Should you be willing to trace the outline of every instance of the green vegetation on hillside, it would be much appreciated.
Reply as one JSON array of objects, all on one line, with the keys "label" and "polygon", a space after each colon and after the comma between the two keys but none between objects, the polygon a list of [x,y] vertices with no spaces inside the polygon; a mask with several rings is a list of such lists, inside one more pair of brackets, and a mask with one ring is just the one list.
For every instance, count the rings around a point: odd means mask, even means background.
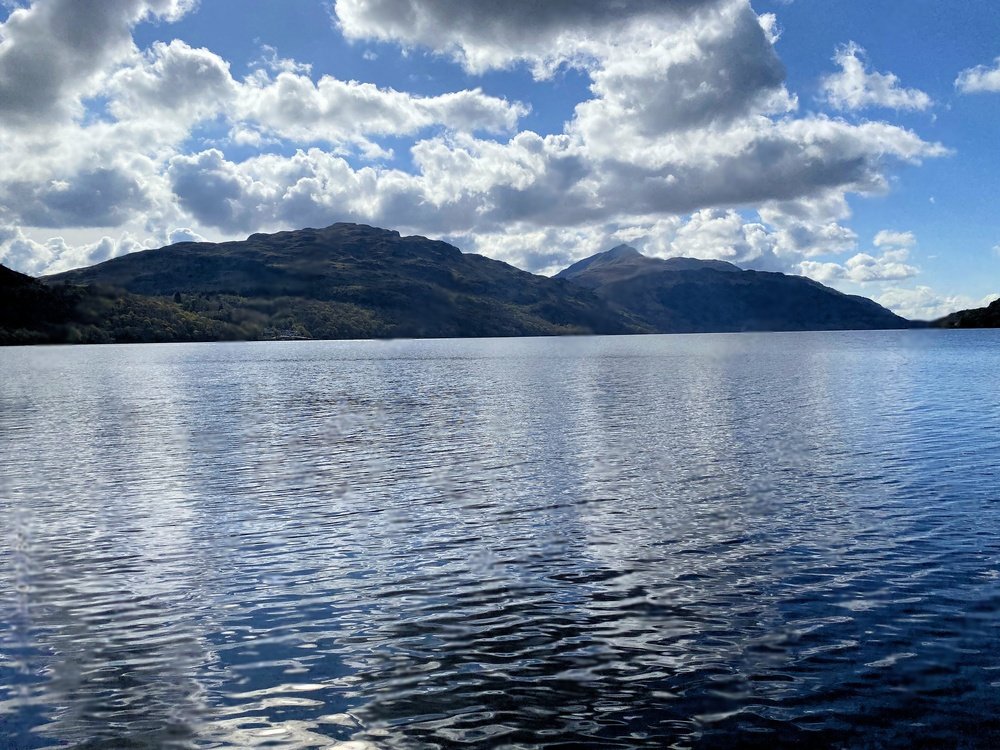
[{"label": "green vegetation on hillside", "polygon": [[488,258],[463,252],[446,243],[356,224],[336,224],[326,228],[253,235],[243,242],[186,243],[135,253],[38,281],[0,266],[0,343],[105,343],[232,340],[475,337],[539,335],[902,328],[912,324],[866,298],[847,295],[803,277],[743,270],[722,261],[647,258],[626,245],[578,262],[554,278],[538,276]]},{"label": "green vegetation on hillside", "polygon": [[611,310],[589,290],[522,271],[502,262],[464,253],[445,243],[360,225],[339,224],[326,228],[252,236],[244,243],[186,243],[137,253],[37,281],[11,271],[0,304],[0,341],[7,343],[78,343],[243,340],[286,338],[344,339],[363,338],[506,336],[637,332],[648,330],[624,314]]}]

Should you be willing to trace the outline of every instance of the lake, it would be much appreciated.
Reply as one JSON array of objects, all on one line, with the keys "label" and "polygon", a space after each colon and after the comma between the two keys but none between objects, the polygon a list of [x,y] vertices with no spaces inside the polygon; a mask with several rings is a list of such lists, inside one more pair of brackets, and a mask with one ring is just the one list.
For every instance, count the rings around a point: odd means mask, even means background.
[{"label": "lake", "polygon": [[0,748],[159,748],[756,747],[996,747],[1000,741],[1000,331],[908,331],[381,342],[287,342],[0,349]]}]

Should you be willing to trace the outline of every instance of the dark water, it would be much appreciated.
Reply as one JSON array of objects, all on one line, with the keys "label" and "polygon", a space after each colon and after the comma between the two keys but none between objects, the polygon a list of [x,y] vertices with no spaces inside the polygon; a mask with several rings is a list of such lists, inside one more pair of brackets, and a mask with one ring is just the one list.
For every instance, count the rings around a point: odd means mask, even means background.
[{"label": "dark water", "polygon": [[292,343],[0,349],[0,747],[160,748],[707,747],[996,747],[1000,734],[1000,333],[929,331],[380,343]]}]

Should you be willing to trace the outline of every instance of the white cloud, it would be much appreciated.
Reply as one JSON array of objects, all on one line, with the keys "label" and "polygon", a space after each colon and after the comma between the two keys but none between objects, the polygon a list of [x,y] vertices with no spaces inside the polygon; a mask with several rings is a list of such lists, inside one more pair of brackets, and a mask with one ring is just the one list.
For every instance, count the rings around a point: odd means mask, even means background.
[{"label": "white cloud", "polygon": [[115,72],[102,89],[110,99],[108,110],[119,121],[158,121],[161,127],[171,126],[182,138],[199,121],[213,118],[230,109],[239,97],[239,84],[233,79],[228,62],[205,48],[193,48],[181,41],[176,40],[169,43],[157,42],[132,64]]},{"label": "white cloud", "polygon": [[26,236],[20,228],[11,226],[0,226],[0,263],[10,268],[32,275],[40,273],[55,258],[55,252],[49,245],[36,242]]},{"label": "white cloud", "polygon": [[876,235],[874,239],[874,245],[879,248],[910,248],[916,245],[916,238],[913,232],[902,232],[887,230],[881,230]]},{"label": "white cloud", "polygon": [[[370,135],[409,135],[434,126],[457,130],[503,131],[513,129],[526,107],[487,95],[478,89],[425,97],[324,77],[317,82],[284,68],[274,79],[261,69],[244,82],[233,80],[228,63],[212,52],[175,41],[169,44],[159,43],[115,68],[99,89],[107,98],[109,118],[87,123],[47,122],[31,129],[6,130],[7,120],[0,123],[0,220],[14,225],[41,227],[119,227],[142,216],[154,221],[183,223],[182,208],[171,191],[167,167],[197,124],[214,118],[230,122],[233,141],[262,146],[281,138],[309,143],[326,142],[337,148],[352,143],[372,158],[392,157],[366,137]],[[234,212],[251,218],[254,211]]]},{"label": "white cloud", "polygon": [[[882,189],[885,158],[891,155],[908,162],[938,149],[901,129],[873,123],[857,126],[821,118],[777,123],[758,119],[753,126],[683,146],[659,143],[665,163],[657,164],[656,145],[650,144],[643,164],[602,158],[591,143],[569,135],[540,136],[526,131],[503,143],[462,135],[429,138],[413,146],[414,173],[382,169],[353,169],[345,161],[313,148],[290,157],[266,156],[235,164],[218,151],[173,157],[167,176],[183,207],[204,224],[232,231],[253,231],[257,222],[281,219],[297,225],[316,221],[320,212],[441,234],[497,231],[500,226],[571,226],[615,221],[648,223],[653,217],[699,211],[705,206],[800,200],[805,196],[843,190],[870,191]],[[832,243],[849,241],[848,234],[828,226]]]},{"label": "white cloud", "polygon": [[773,241],[764,225],[757,223],[746,223],[741,215],[731,210],[705,209],[695,213],[688,222],[679,228],[671,244],[672,255],[705,259],[718,259],[761,270],[778,270],[783,266],[773,256]]},{"label": "white cloud", "polygon": [[877,302],[903,317],[913,320],[935,320],[957,311],[985,306],[1000,298],[1000,294],[992,294],[978,300],[959,294],[951,295],[938,293],[926,286],[918,286],[914,288],[888,288],[874,298]]},{"label": "white cloud", "polygon": [[918,274],[920,269],[906,263],[908,259],[908,250],[889,250],[876,257],[865,253],[860,253],[848,259],[844,265],[846,279],[861,284],[876,281],[899,280],[910,278]]},{"label": "white cloud", "polygon": [[481,130],[496,133],[513,130],[528,107],[484,94],[480,89],[459,91],[432,97],[423,97],[354,81],[342,81],[327,75],[313,82],[308,66],[272,56],[243,83],[232,78],[228,63],[207,49],[196,49],[176,40],[169,44],[157,43],[136,64],[115,72],[106,89],[111,98],[110,111],[120,120],[157,118],[164,124],[172,122],[184,132],[200,121],[222,116],[232,123],[237,134],[268,134],[291,141],[309,143],[322,142],[334,145],[354,144],[370,148],[369,136],[411,135],[435,125],[466,132]]},{"label": "white cloud", "polygon": [[254,63],[257,67],[266,69],[276,74],[284,72],[308,76],[312,74],[312,64],[298,61],[291,58],[284,58],[279,55],[276,48],[264,43],[261,47],[261,57]]},{"label": "white cloud", "polygon": [[926,110],[934,104],[928,94],[920,90],[903,88],[898,77],[891,73],[868,72],[865,50],[853,42],[838,48],[834,60],[841,68],[840,72],[824,77],[821,87],[828,102],[839,110],[856,110],[874,106],[903,110]]},{"label": "white cloud", "polygon": [[595,98],[577,107],[575,129],[591,138],[605,128],[651,138],[671,131],[725,125],[751,114],[781,114],[794,110],[797,101],[784,88],[785,71],[773,48],[773,36],[746,2],[726,2],[700,10],[689,23],[665,22],[653,34],[647,25],[632,29],[595,51],[600,59],[589,67]]},{"label": "white cloud", "polygon": [[104,0],[84,3],[77,0],[36,0],[30,7],[14,9],[0,28],[0,116],[7,127],[19,126],[28,127],[54,120],[65,120],[82,114],[81,98],[94,94],[108,68],[131,54],[134,50],[130,30],[140,20],[151,17],[172,20],[182,15],[193,4],[192,0]]},{"label": "white cloud", "polygon": [[[456,0],[340,0],[335,7],[345,34],[455,55],[470,71],[526,63],[541,77],[562,65],[575,66],[589,76],[592,88],[563,131],[545,135],[517,129],[528,108],[476,88],[427,96],[313,74],[310,67],[265,46],[247,78],[234,79],[228,60],[179,40],[136,51],[127,32],[143,13],[178,14],[185,3],[112,0],[120,43],[57,92],[66,117],[27,129],[0,128],[0,221],[16,226],[91,227],[110,237],[123,230],[162,242],[179,226],[199,236],[238,236],[262,230],[357,220],[419,233],[448,236],[536,271],[567,262],[614,239],[635,239],[653,253],[727,258],[758,268],[790,270],[805,259],[856,252],[857,237],[847,226],[847,194],[883,192],[892,166],[945,155],[945,148],[886,122],[851,123],[820,115],[799,116],[774,47],[777,35],[774,16],[757,16],[747,0],[624,0],[614,3],[518,0],[490,5]],[[887,276],[904,259],[858,255],[851,273]],[[381,139],[401,136],[414,139],[407,168],[391,168],[393,154]],[[81,97],[95,91],[107,99],[107,108],[98,118],[79,119]],[[192,134],[205,122],[228,134],[188,152]],[[279,151],[236,160],[221,150],[233,145]],[[61,250],[44,257],[38,268],[80,254]],[[346,158],[359,153],[374,163],[359,168]],[[38,0],[37,8],[60,7],[69,0]]]},{"label": "white cloud", "polygon": [[537,75],[550,75],[559,64],[582,65],[603,46],[627,33],[635,26],[680,23],[700,8],[723,5],[728,0],[620,0],[610,3],[569,0],[509,0],[493,3],[480,3],[463,0],[335,0],[335,12],[341,28],[348,38],[397,42],[407,47],[420,46],[451,56],[472,72],[507,67],[520,60],[533,64]]},{"label": "white cloud", "polygon": [[893,232],[883,231],[876,234],[875,247],[884,248],[882,254],[857,253],[842,263],[806,260],[799,263],[797,269],[800,273],[823,283],[831,283],[839,281],[852,282],[856,284],[866,284],[874,282],[895,281],[911,278],[920,273],[919,268],[908,263],[910,248],[917,241],[911,232]]},{"label": "white cloud", "polygon": [[479,130],[494,133],[510,132],[528,111],[526,105],[488,96],[480,89],[453,92],[431,97],[422,97],[365,83],[347,82],[325,75],[314,83],[309,77],[283,71],[274,79],[263,76],[252,77],[242,88],[235,104],[237,117],[279,137],[296,142],[367,143],[369,136],[396,135],[413,135],[433,125],[440,125],[456,131],[471,132]]},{"label": "white cloud", "polygon": [[795,268],[794,263],[802,257],[813,257],[823,255],[836,255],[856,249],[857,237],[855,232],[840,223],[851,216],[844,191],[832,190],[814,197],[782,202],[772,202],[759,207],[758,213],[763,223],[767,225],[772,234],[776,254],[789,260],[789,268]]},{"label": "white cloud", "polygon": [[202,242],[207,241],[205,237],[191,229],[185,227],[183,228],[176,228],[170,231],[167,235],[167,244],[175,244],[185,242]]},{"label": "white cloud", "polygon": [[72,245],[61,237],[54,237],[43,243],[29,238],[17,227],[0,227],[0,264],[31,275],[46,273],[55,273],[77,267],[94,264],[147,247],[128,234],[124,234],[116,241],[107,235],[92,243]]},{"label": "white cloud", "polygon": [[1000,57],[997,57],[992,67],[981,65],[961,71],[955,82],[956,88],[963,93],[1000,92]]}]

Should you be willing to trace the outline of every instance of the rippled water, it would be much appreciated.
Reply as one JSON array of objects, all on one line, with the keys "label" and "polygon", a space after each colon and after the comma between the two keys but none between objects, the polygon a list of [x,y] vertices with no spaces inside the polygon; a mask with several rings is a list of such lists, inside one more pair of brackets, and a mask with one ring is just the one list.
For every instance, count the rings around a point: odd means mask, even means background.
[{"label": "rippled water", "polygon": [[0,359],[0,747],[170,748],[695,747],[987,747],[1000,740],[1000,332],[896,332],[397,342],[326,342],[5,349]]}]

